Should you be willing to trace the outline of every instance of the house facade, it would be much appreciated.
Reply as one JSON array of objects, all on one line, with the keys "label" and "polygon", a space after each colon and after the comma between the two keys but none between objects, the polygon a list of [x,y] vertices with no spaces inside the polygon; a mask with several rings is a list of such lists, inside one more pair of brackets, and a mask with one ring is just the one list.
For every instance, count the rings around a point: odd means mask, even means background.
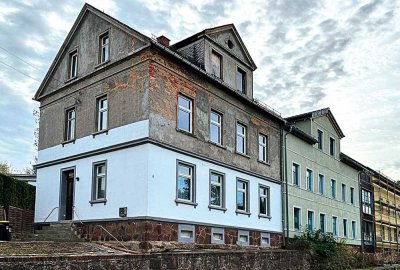
[{"label": "house facade", "polygon": [[359,186],[358,182],[359,176],[358,170],[340,161],[340,140],[345,136],[328,108],[287,118],[287,120],[292,126],[287,127],[283,138],[285,172],[284,197],[285,235],[290,238],[303,233],[306,229],[315,230],[319,229],[323,232],[331,232],[337,239],[344,240],[351,245],[361,246],[360,219]]},{"label": "house facade", "polygon": [[86,234],[92,239],[104,237],[96,225],[101,225],[120,239],[146,241],[152,240],[269,246],[279,246],[282,241],[280,131],[285,121],[279,114],[253,99],[252,73],[256,67],[235,27],[230,25],[207,29],[172,46],[164,35],[156,40],[149,38],[87,4],[83,8],[35,96],[40,103],[39,149],[37,169],[35,223],[40,224],[69,220],[79,224],[81,233]]},{"label": "house facade", "polygon": [[380,172],[374,171],[371,177],[374,190],[374,207],[375,217],[376,239],[376,247],[377,251],[388,250],[399,250],[400,216],[400,189],[397,183],[387,176]]}]

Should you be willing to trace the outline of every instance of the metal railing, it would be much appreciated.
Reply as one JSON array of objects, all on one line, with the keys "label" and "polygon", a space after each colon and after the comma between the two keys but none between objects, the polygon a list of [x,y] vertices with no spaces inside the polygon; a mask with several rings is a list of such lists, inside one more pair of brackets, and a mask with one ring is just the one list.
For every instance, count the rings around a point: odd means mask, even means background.
[{"label": "metal railing", "polygon": [[[116,241],[126,249],[130,250],[129,249],[113,235],[106,229],[102,226],[98,224],[99,225],[95,225],[95,227],[93,231],[94,232],[97,227],[101,228],[103,230],[109,235]],[[90,242],[92,242],[93,232],[92,235],[90,239]]]},{"label": "metal railing", "polygon": [[54,210],[60,208],[58,206],[56,207],[54,207],[50,212],[43,222],[46,222],[47,220],[53,212]]}]

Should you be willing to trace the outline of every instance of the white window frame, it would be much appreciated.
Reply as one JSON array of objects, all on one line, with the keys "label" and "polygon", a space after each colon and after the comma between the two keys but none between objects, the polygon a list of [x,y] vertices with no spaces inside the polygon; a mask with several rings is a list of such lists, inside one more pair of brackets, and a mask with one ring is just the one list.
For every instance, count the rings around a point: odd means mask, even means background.
[{"label": "white window frame", "polygon": [[[324,137],[324,133],[321,129],[317,129],[317,136],[318,140],[317,147],[319,150],[323,150]],[[321,132],[321,143],[319,140],[319,135]]]},{"label": "white window frame", "polygon": [[[196,204],[196,170],[195,165],[190,163],[179,160],[177,160],[176,173],[176,203]],[[179,177],[182,177],[186,179],[189,179],[190,189],[190,197],[189,199],[179,198]],[[190,169],[191,174],[187,175],[179,173],[179,167],[181,166],[186,167]]]},{"label": "white window frame", "polygon": [[[225,205],[225,174],[217,171],[211,170],[210,169],[209,176],[209,208],[220,209],[225,211],[226,210]],[[220,188],[220,193],[221,191],[220,198],[221,204],[219,205],[212,204],[211,196],[212,194],[211,190],[213,185],[215,186],[219,186]],[[212,175],[216,175],[220,177],[221,181],[220,183],[214,183],[210,180],[212,179]]]},{"label": "white window frame", "polygon": [[[301,165],[297,163],[292,161],[292,182],[293,186],[301,187]],[[298,184],[295,184],[295,176],[293,168],[295,164],[296,165],[297,165],[298,170],[297,174],[298,178]]]},{"label": "white window frame", "polygon": [[[178,122],[178,129],[184,131],[184,132],[193,133],[193,100],[190,98],[180,94],[178,96],[178,116],[177,114]],[[179,127],[180,118],[179,117],[179,111],[182,111],[189,114],[189,130],[186,130]],[[181,105],[180,105],[179,99],[183,99],[189,102],[189,108],[187,108]]]},{"label": "white window frame", "polygon": [[[333,236],[339,236],[339,234],[338,217],[333,215],[332,218],[332,232]],[[334,228],[334,220],[336,221],[335,226]]]},{"label": "white window frame", "polygon": [[[293,230],[296,231],[302,231],[302,207],[297,206],[293,206]],[[295,228],[295,209],[299,209],[300,210],[299,213],[299,228]]]},{"label": "white window frame", "polygon": [[[315,211],[311,209],[307,209],[307,228],[311,230],[309,231],[314,231],[315,229]],[[311,225],[313,225],[311,229],[310,228],[310,224],[308,224],[309,218],[309,213],[311,212],[313,213],[312,217],[313,221],[312,219],[313,224]]]},{"label": "white window frame", "polygon": [[[258,160],[262,162],[267,163],[268,161],[268,136],[265,135],[261,133],[258,133],[258,154]],[[260,154],[262,158],[260,160]],[[263,141],[264,139],[264,143]]]},{"label": "white window frame", "polygon": [[[362,207],[363,213],[367,214],[372,215],[372,192],[364,189],[362,189]],[[363,200],[366,198],[368,201]],[[370,211],[367,211],[368,210]]]},{"label": "white window frame", "polygon": [[[97,98],[96,106],[97,112],[97,117],[96,115],[97,120],[96,129],[97,132],[103,131],[108,129],[108,118],[109,120],[108,114],[109,102],[108,97],[109,96],[105,95]],[[103,101],[106,100],[107,106],[102,108],[101,105],[102,101]],[[105,122],[101,122],[101,119],[104,119],[104,116],[106,116],[106,121],[102,120]],[[103,115],[103,118],[100,117]]]},{"label": "white window frame", "polygon": [[[247,126],[239,122],[236,122],[236,152],[240,154],[246,155],[247,151]],[[243,140],[243,149],[239,149],[238,148],[238,139]],[[239,133],[238,131],[238,127],[244,128],[243,129],[244,133]],[[242,151],[243,150],[243,153]]]},{"label": "white window frame", "polygon": [[[65,113],[66,115],[66,120],[65,139],[66,141],[70,141],[75,139],[76,131],[76,109],[75,107],[71,107],[71,108],[66,109]],[[73,115],[71,116],[70,117],[70,112],[73,112]]]},{"label": "white window frame", "polygon": [[[210,141],[219,145],[222,145],[223,142],[222,137],[222,127],[223,115],[220,113],[214,110],[211,110],[210,113],[210,132],[209,130],[210,137]],[[219,141],[214,141],[211,136],[211,126],[213,126],[217,127],[218,131],[218,135]],[[217,115],[219,118],[219,122],[214,121],[211,116],[213,115],[211,114]]]},{"label": "white window frame", "polygon": [[[99,64],[108,62],[110,59],[110,33],[111,32],[107,31],[105,32],[99,36],[99,47],[100,51]],[[106,37],[108,39],[107,43],[103,43],[103,42]],[[107,55],[107,59],[106,57]]]},{"label": "white window frame", "polygon": [[78,71],[78,49],[75,49],[68,53],[68,79],[72,79],[77,77]]},{"label": "white window frame", "polygon": [[[259,184],[258,187],[259,203],[258,201],[259,207],[259,216],[262,217],[266,217],[271,218],[270,207],[270,187],[268,186],[263,185]],[[266,203],[266,213],[261,213],[260,202],[262,198],[265,199]],[[262,189],[264,189],[266,190],[266,194],[262,194]]]},{"label": "white window frame", "polygon": [[[325,186],[325,175],[320,173],[318,175],[318,190],[319,194],[323,195],[326,194],[325,189],[326,189]],[[322,176],[322,192],[321,194],[320,184],[321,180],[320,176]]]},{"label": "white window frame", "polygon": [[[236,213],[239,213],[250,214],[250,200],[249,198],[250,194],[249,189],[250,191],[250,182],[247,180],[241,178],[237,178],[236,181]],[[239,192],[244,194],[244,198],[245,208],[244,210],[240,209],[238,209],[238,200],[237,193]],[[238,186],[239,181],[240,182],[245,183],[245,189],[240,189]]]},{"label": "white window frame", "polygon": [[[107,197],[107,162],[108,161],[104,160],[102,161],[94,162],[93,164],[93,168],[92,197],[92,201],[105,201]],[[99,178],[103,178],[104,184],[104,196],[103,198],[99,198],[98,189],[98,183]],[[101,167],[99,166],[104,166],[104,173],[98,174],[98,167]]]},{"label": "white window frame", "polygon": [[[307,190],[313,192],[314,192],[314,177],[313,170],[309,168],[306,168],[306,180]],[[311,187],[310,185],[308,177],[308,172],[311,172],[310,177],[311,175]]]}]

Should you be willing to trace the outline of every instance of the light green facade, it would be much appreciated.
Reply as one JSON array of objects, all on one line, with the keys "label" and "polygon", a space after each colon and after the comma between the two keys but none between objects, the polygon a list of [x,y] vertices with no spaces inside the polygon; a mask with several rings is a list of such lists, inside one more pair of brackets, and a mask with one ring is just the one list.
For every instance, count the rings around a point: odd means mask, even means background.
[{"label": "light green facade", "polygon": [[[317,139],[318,135],[317,130],[323,131],[323,150],[318,149],[318,144],[312,145],[292,134],[288,134],[286,143],[287,151],[286,168],[287,172],[288,204],[289,237],[291,238],[304,232],[307,227],[308,221],[308,211],[314,211],[314,229],[320,229],[320,214],[325,214],[325,232],[333,232],[333,217],[337,217],[337,238],[345,240],[349,244],[361,246],[358,171],[346,165],[339,160],[340,148],[340,139],[329,118],[325,115],[314,118],[310,118],[294,124],[299,129]],[[300,229],[296,230],[294,224],[294,208],[300,208],[301,215],[300,222]],[[299,168],[299,186],[294,185],[293,163],[298,164]],[[312,171],[312,175],[313,183],[310,191],[308,187],[306,173],[307,168]],[[335,155],[331,157],[329,149],[331,137],[335,140]],[[336,199],[332,198],[331,189],[331,179],[336,180]],[[320,193],[319,186],[319,174],[324,175],[324,183],[323,194]],[[344,236],[344,219],[347,219],[347,237]],[[345,201],[343,201],[342,194],[342,184],[345,184]],[[351,187],[353,190],[353,203],[351,203]],[[353,225],[355,228],[355,237],[353,237]]]}]

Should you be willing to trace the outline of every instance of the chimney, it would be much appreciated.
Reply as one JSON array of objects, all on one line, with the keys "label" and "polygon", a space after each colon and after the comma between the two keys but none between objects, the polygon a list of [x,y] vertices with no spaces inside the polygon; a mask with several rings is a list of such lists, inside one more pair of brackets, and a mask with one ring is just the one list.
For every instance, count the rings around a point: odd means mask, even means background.
[{"label": "chimney", "polygon": [[156,39],[158,43],[159,43],[166,47],[170,47],[169,46],[170,39],[169,39],[163,35],[160,36],[156,38],[158,39]]}]

